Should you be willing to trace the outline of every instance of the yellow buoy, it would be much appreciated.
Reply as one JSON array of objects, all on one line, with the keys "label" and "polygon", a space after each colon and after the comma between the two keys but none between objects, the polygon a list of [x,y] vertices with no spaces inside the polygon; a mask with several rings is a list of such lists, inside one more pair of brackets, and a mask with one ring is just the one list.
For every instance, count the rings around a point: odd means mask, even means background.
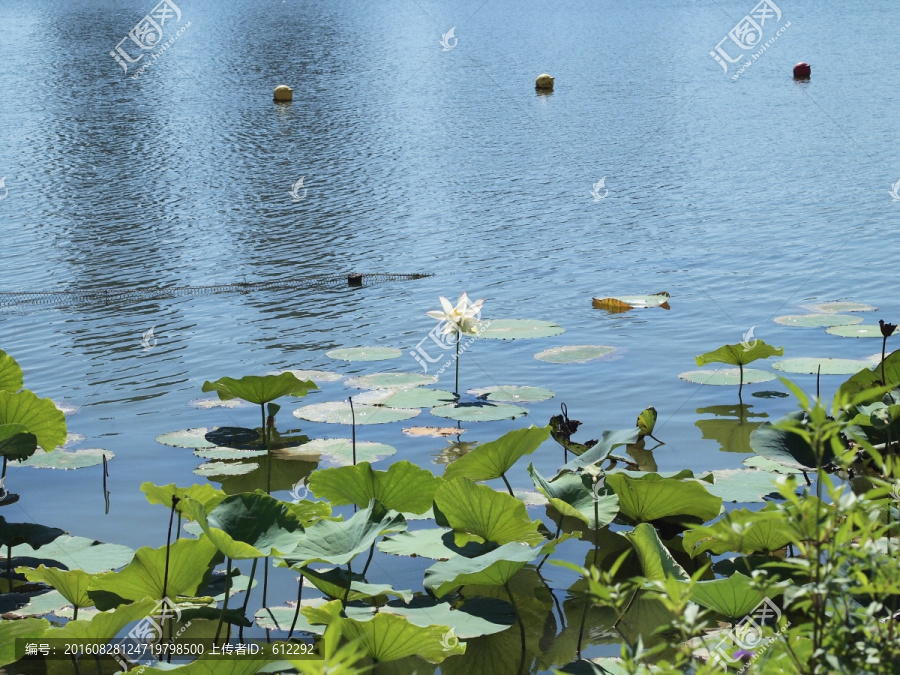
[{"label": "yellow buoy", "polygon": [[550,74],[544,73],[537,77],[535,85],[536,89],[552,90],[554,85],[554,79]]},{"label": "yellow buoy", "polygon": [[274,93],[274,100],[277,102],[283,102],[292,101],[293,89],[285,85],[280,85],[275,88]]}]

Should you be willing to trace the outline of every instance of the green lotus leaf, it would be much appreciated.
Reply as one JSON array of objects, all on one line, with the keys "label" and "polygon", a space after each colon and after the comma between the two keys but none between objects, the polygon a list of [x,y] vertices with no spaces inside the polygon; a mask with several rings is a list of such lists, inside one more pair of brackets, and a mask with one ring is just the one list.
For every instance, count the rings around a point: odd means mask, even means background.
[{"label": "green lotus leaf", "polygon": [[[103,611],[116,607],[123,601],[135,601],[147,598],[162,601],[167,550],[164,546],[156,549],[143,547],[135,552],[133,560],[120,571],[96,576],[91,581],[89,592],[96,605]],[[167,597],[188,596],[193,597],[208,584],[218,559],[218,550],[208,537],[202,536],[198,539],[178,539],[169,546],[168,575],[166,590]]]},{"label": "green lotus leaf", "polygon": [[481,338],[510,340],[521,339],[543,338],[561,334],[565,332],[563,328],[552,322],[539,320],[515,319],[481,320],[476,334]]},{"label": "green lotus leaf", "polygon": [[492,402],[527,403],[548,400],[555,396],[554,392],[546,388],[529,386],[502,385],[470,389],[467,393]]},{"label": "green lotus leaf", "polygon": [[70,621],[64,626],[60,628],[50,628],[43,634],[42,639],[89,639],[93,640],[108,639],[116,635],[128,624],[150,616],[159,603],[151,599],[147,599],[118,607],[114,612],[101,612],[94,615],[89,619]]},{"label": "green lotus leaf", "polygon": [[853,374],[870,368],[871,364],[867,361],[850,359],[803,357],[777,361],[772,364],[773,369],[784,372],[803,374],[816,374],[821,370],[821,374],[827,375],[842,374]]},{"label": "green lotus leaf", "polygon": [[50,452],[35,454],[28,459],[18,463],[18,466],[49,469],[60,469],[64,470],[84,468],[101,465],[105,457],[108,462],[114,457],[114,453],[108,450],[92,448],[73,451],[64,451],[61,447]]},{"label": "green lotus leaf", "polygon": [[378,614],[369,620],[363,621],[340,617],[342,606],[340,601],[336,600],[319,607],[305,607],[301,610],[309,622],[330,625],[337,623],[343,638],[357,642],[374,661],[381,663],[395,661],[409,657],[417,656],[431,663],[439,663],[450,656],[465,653],[465,644],[457,640],[449,649],[446,636],[451,630],[450,626],[433,625],[426,627],[417,626],[405,618],[391,614]]},{"label": "green lotus leaf", "polygon": [[860,312],[877,311],[877,307],[860,303],[833,301],[812,305],[817,312],[826,313]]},{"label": "green lotus leaf", "polygon": [[[353,460],[353,444],[351,438],[338,438],[326,439],[314,439],[300,446],[276,450],[272,453],[274,457],[284,460],[294,460],[317,461],[323,459],[337,465],[351,465]],[[396,453],[396,448],[385,444],[365,441],[356,441],[356,462],[374,462],[392,455]]]},{"label": "green lotus leaf", "polygon": [[7,666],[17,661],[16,654],[16,639],[23,639],[32,640],[41,638],[51,625],[46,619],[28,618],[20,620],[10,620],[0,621],[0,667]]},{"label": "green lotus leaf", "polygon": [[722,368],[724,369],[687,371],[678,375],[680,379],[704,385],[719,386],[733,386],[742,384],[750,384],[770,381],[776,379],[775,375],[767,371],[757,369],[743,368],[743,375],[738,368]]},{"label": "green lotus leaf", "polygon": [[37,617],[55,613],[58,616],[67,609],[71,609],[72,605],[62,594],[55,590],[51,590],[30,597],[27,604],[17,609],[11,611],[7,613],[13,617],[22,618]]},{"label": "green lotus leaf", "polygon": [[492,403],[488,401],[477,401],[475,402],[464,402],[455,404],[439,406],[429,411],[435,416],[464,422],[495,421],[515,418],[527,414],[527,410],[514,405],[499,403]]},{"label": "green lotus leaf", "polygon": [[674,558],[666,546],[662,543],[654,527],[647,523],[639,523],[631,533],[625,533],[626,537],[631,543],[638,556],[641,566],[643,576],[651,581],[664,581],[671,576],[686,582],[690,577]]},{"label": "green lotus leaf", "polygon": [[348,379],[345,383],[346,386],[361,389],[391,389],[417,387],[438,382],[438,376],[431,376],[414,373],[377,373]]},{"label": "green lotus leaf", "polygon": [[402,354],[401,350],[395,348],[373,347],[358,347],[356,348],[349,348],[337,349],[326,352],[326,356],[338,360],[343,360],[352,362],[389,360],[390,359],[399,358]]},{"label": "green lotus leaf", "polygon": [[533,465],[529,464],[528,471],[537,490],[547,497],[551,505],[562,515],[576,518],[586,524],[593,530],[599,530],[613,521],[618,512],[619,498],[608,488],[599,489],[597,502],[595,505],[592,477],[586,474],[562,473],[548,483]]},{"label": "green lotus leaf", "polygon": [[445,561],[439,561],[425,571],[424,587],[439,598],[462,586],[477,585],[499,586],[506,583],[528,563],[543,555],[552,552],[556,542],[549,543],[542,546],[532,547],[513,541],[475,558],[456,556]]},{"label": "green lotus leaf", "polygon": [[172,447],[195,449],[215,447],[215,444],[206,440],[206,436],[210,429],[206,428],[194,428],[192,429],[180,430],[159,435],[155,439],[158,443]]},{"label": "green lotus leaf", "polygon": [[[269,665],[273,660],[272,656],[251,658],[243,657],[223,657],[220,653],[213,655],[208,651],[192,662],[177,667],[178,675],[250,675],[265,672],[265,666]],[[167,664],[161,664],[157,667],[141,666],[140,675],[158,675],[171,674],[173,668]],[[210,622],[213,626],[211,630],[214,634],[216,623]],[[305,664],[319,663],[315,661],[304,661]],[[212,640],[212,634],[207,639]]]},{"label": "green lotus leaf", "polygon": [[88,589],[92,576],[83,570],[77,569],[66,571],[41,565],[37,568],[19,567],[15,571],[24,574],[29,581],[44,583],[52,587],[57,591],[71,604],[76,607],[86,607],[93,606],[94,602],[88,595]]},{"label": "green lotus leaf", "polygon": [[244,493],[227,497],[208,513],[201,503],[187,499],[187,509],[219,551],[232,560],[250,559],[290,553],[303,538],[304,529],[297,517],[282,502],[263,493]]},{"label": "green lotus leaf", "polygon": [[352,408],[347,400],[306,405],[294,411],[293,415],[298,418],[314,422],[321,422],[351,425],[355,417],[355,425],[384,424],[408,419],[418,416],[421,411],[415,408],[409,409],[391,408],[361,404],[355,404]]},{"label": "green lotus leaf", "polygon": [[636,422],[636,426],[640,431],[640,437],[651,435],[654,429],[658,418],[658,414],[655,408],[651,406],[640,413]]},{"label": "green lotus leaf", "polygon": [[[848,399],[853,398],[865,390],[882,386],[882,370],[887,384],[896,387],[900,382],[900,349],[887,355],[882,363],[880,355],[872,368],[859,371],[842,384],[839,388],[838,394]],[[882,394],[877,393],[870,400],[882,399]]]},{"label": "green lotus leaf", "polygon": [[736,503],[764,502],[766,496],[779,493],[777,483],[778,475],[769,472],[752,469],[728,469],[712,471],[716,483],[707,487],[709,492],[720,497],[725,501]]},{"label": "green lotus leaf", "polygon": [[507,433],[495,440],[484,443],[447,466],[443,476],[447,480],[463,477],[476,481],[484,481],[498,478],[506,473],[521,457],[533,453],[550,435],[551,427],[531,427],[515,430]]},{"label": "green lotus leaf", "polygon": [[827,333],[843,337],[860,338],[882,338],[881,329],[878,324],[866,325],[858,324],[860,325],[842,325],[832,326],[826,329]]},{"label": "green lotus leaf", "polygon": [[615,347],[595,345],[567,345],[552,348],[542,351],[534,355],[534,358],[546,362],[560,364],[584,363],[605,357],[616,351]]},{"label": "green lotus leaf", "polygon": [[0,350],[0,391],[13,392],[19,391],[23,387],[24,381],[22,369],[13,357],[9,356],[5,351]]},{"label": "green lotus leaf", "polygon": [[0,515],[0,547],[18,547],[24,545],[28,547],[32,552],[54,541],[66,533],[58,528],[53,528],[34,523],[9,523]]},{"label": "green lotus leaf", "polygon": [[609,431],[604,431],[599,441],[583,453],[560,468],[560,472],[569,471],[575,471],[602,461],[617,447],[636,443],[640,435],[640,429],[636,427],[632,429]]},{"label": "green lotus leaf", "polygon": [[80,569],[90,574],[96,574],[120,567],[130,562],[135,554],[133,550],[125,546],[97,542],[86,538],[54,535],[48,543],[35,545],[25,542],[12,548],[12,557],[35,558],[43,562],[57,562],[52,566],[66,569]]},{"label": "green lotus leaf", "polygon": [[319,562],[335,565],[345,565],[360,553],[368,550],[377,539],[386,534],[405,530],[407,526],[404,517],[400,514],[390,511],[376,500],[372,500],[366,508],[361,510],[348,520],[341,522],[320,519],[306,530],[306,538],[288,555],[282,557],[287,566],[299,569],[311,563]]},{"label": "green lotus leaf", "polygon": [[326,499],[335,505],[354,504],[363,508],[374,498],[391,510],[421,514],[431,508],[435,492],[442,483],[442,479],[406,460],[393,463],[386,471],[374,471],[368,462],[362,462],[354,466],[347,466],[316,471],[310,476],[309,487],[317,497]]},{"label": "green lotus leaf", "polygon": [[759,591],[754,589],[750,578],[740,573],[736,573],[727,578],[705,581],[701,581],[695,584],[691,593],[691,600],[706,608],[711,609],[733,620],[746,616],[758,605],[763,601],[764,597]]},{"label": "green lotus leaf", "polygon": [[299,397],[305,396],[309,391],[319,389],[313,382],[300,380],[289,371],[278,375],[254,376],[246,376],[239,379],[223,377],[215,381],[204,382],[202,392],[216,391],[220,399],[225,400],[237,398],[256,404],[264,404],[287,395]]},{"label": "green lotus leaf", "polygon": [[604,309],[613,313],[616,313],[636,308],[640,308],[661,307],[665,309],[669,309],[668,302],[671,296],[668,292],[661,292],[659,293],[644,295],[632,295],[614,296],[603,298],[592,298],[592,307],[599,309]]},{"label": "green lotus leaf", "polygon": [[620,513],[633,522],[651,522],[663,519],[674,519],[680,521],[691,519],[698,519],[702,522],[713,519],[720,514],[722,499],[709,493],[704,484],[696,480],[677,478],[664,478],[655,473],[644,474],[640,477],[632,477],[619,472],[606,474],[607,485],[618,495]]},{"label": "green lotus leaf", "polygon": [[386,584],[372,584],[366,583],[363,575],[354,573],[349,592],[347,594],[348,576],[347,570],[343,568],[334,568],[327,570],[314,570],[308,567],[304,567],[298,570],[311,584],[331,598],[343,598],[347,601],[363,600],[373,598],[379,598],[378,605],[385,601],[387,596],[395,596],[407,602],[412,601],[413,593],[409,590],[396,590]]},{"label": "green lotus leaf", "polygon": [[248,474],[258,469],[259,464],[255,462],[248,462],[242,463],[238,462],[210,461],[202,464],[192,471],[195,475],[211,477],[224,476],[236,476]]},{"label": "green lotus leaf", "polygon": [[485,485],[477,485],[469,478],[456,478],[441,485],[435,493],[434,504],[437,525],[451,527],[457,534],[456,543],[461,546],[474,535],[481,541],[489,541],[501,545],[513,542],[536,544],[545,540],[538,530],[538,522],[531,521],[522,502],[508,494],[499,492]]},{"label": "green lotus leaf", "polygon": [[832,313],[825,313],[821,314],[791,315],[778,317],[773,320],[777,323],[788,326],[811,327],[824,327],[826,328],[840,325],[844,326],[862,323],[862,317],[847,315],[843,315]]},{"label": "green lotus leaf", "polygon": [[760,340],[755,340],[752,348],[748,349],[741,343],[737,344],[725,345],[715,350],[695,357],[696,364],[701,367],[710,363],[721,363],[739,366],[745,365],[760,359],[783,355],[783,348],[776,348]]},{"label": "green lotus leaf", "polygon": [[420,595],[405,603],[394,600],[377,608],[377,613],[387,613],[406,618],[411,623],[424,627],[436,624],[452,626],[456,637],[460,639],[468,639],[502,632],[515,623],[515,615],[510,604],[504,601],[493,598],[477,597],[469,599],[457,607],[450,604]]},{"label": "green lotus leaf", "polygon": [[48,452],[65,443],[66,439],[66,427],[65,416],[49,398],[41,399],[29,390],[25,390],[18,392],[0,391],[0,425],[6,425],[10,424],[23,426],[28,433],[32,434],[36,437],[38,445]]},{"label": "green lotus leaf", "polygon": [[445,560],[457,555],[463,555],[467,557],[473,557],[482,553],[486,550],[487,546],[474,542],[469,542],[461,547],[456,544],[453,530],[442,528],[428,528],[419,530],[403,532],[385,538],[377,544],[377,548],[385,553],[401,556],[422,557],[437,560]]},{"label": "green lotus leaf", "polygon": [[308,527],[316,521],[322,519],[331,518],[332,510],[332,506],[329,502],[321,501],[311,501],[306,499],[291,503],[282,502],[288,510],[291,513],[298,519],[304,528]]},{"label": "green lotus leaf", "polygon": [[692,528],[684,533],[684,548],[693,558],[707,551],[717,555],[730,551],[746,554],[753,553],[768,553],[777,551],[793,541],[792,533],[785,525],[785,518],[771,505],[759,511],[740,509],[725,513],[721,519],[710,525]]},{"label": "green lotus leaf", "polygon": [[28,433],[25,426],[20,424],[5,424],[0,426],[0,456],[4,457],[11,461],[19,461],[24,460],[33,455],[37,448],[37,439],[35,435]]},{"label": "green lotus leaf", "polygon": [[315,382],[336,382],[342,380],[344,375],[330,371],[318,370],[302,370],[293,369],[278,371],[270,374],[276,375],[280,375],[287,372],[293,374],[298,380],[309,380]]},{"label": "green lotus leaf", "polygon": [[[756,454],[773,460],[787,467],[803,470],[816,470],[817,462],[816,452],[800,435],[788,430],[777,428],[780,424],[802,424],[806,416],[804,412],[794,412],[778,420],[775,425],[765,423],[750,434],[750,447]],[[822,459],[823,465],[833,461],[834,457],[830,445],[826,445]]]},{"label": "green lotus leaf", "polygon": [[355,397],[354,401],[362,404],[383,406],[391,408],[429,408],[455,402],[456,398],[451,392],[415,386],[410,388],[388,389],[377,389],[365,392]]}]

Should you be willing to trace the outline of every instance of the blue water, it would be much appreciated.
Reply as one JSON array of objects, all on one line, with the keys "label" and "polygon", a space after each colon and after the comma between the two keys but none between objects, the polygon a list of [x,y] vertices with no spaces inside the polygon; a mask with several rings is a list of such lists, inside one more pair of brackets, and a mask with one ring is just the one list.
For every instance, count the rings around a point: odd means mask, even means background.
[{"label": "blue water", "polygon": [[[701,436],[698,408],[737,404],[734,388],[702,387],[677,379],[697,354],[738,340],[749,329],[790,356],[868,357],[881,343],[778,325],[772,319],[830,299],[860,301],[880,307],[864,321],[896,320],[897,209],[889,191],[900,176],[900,100],[890,72],[900,56],[888,3],[780,3],[785,31],[739,79],[733,81],[708,54],[754,3],[658,2],[408,2],[181,2],[183,35],[135,80],[108,54],[152,6],[143,2],[6,2],[0,3],[0,171],[9,194],[0,201],[0,291],[147,289],[361,272],[431,272],[434,277],[371,286],[202,296],[124,303],[0,310],[0,347],[23,364],[27,388],[79,409],[67,423],[86,440],[72,446],[110,449],[111,514],[105,515],[99,467],[64,472],[11,467],[7,485],[23,498],[2,515],[64,528],[77,535],[135,546],[164,544],[165,512],[145,503],[140,482],[189,484],[200,459],[153,441],[158,433],[197,426],[256,425],[256,409],[202,410],[189,406],[205,380],[289,368],[321,368],[348,375],[418,369],[412,358],[346,365],[324,355],[334,347],[373,345],[412,349],[434,325],[424,312],[438,307],[438,296],[485,298],[485,317],[551,319],[567,330],[555,338],[510,342],[480,340],[462,356],[461,387],[521,384],[550,387],[556,398],[530,405],[524,420],[467,424],[463,441],[487,441],[529,422],[543,426],[563,401],[582,425],[579,441],[631,425],[639,411],[652,404],[661,414],[656,434],[667,443],[653,453],[660,470],[737,468],[745,457]],[[359,438],[392,444],[404,458],[440,473],[433,460],[445,441],[404,437],[403,426],[445,424],[425,411],[410,423],[363,427]],[[671,292],[671,307],[612,315],[591,308],[592,296]],[[616,346],[616,357],[577,366],[535,361],[537,351],[569,343]],[[775,418],[794,407],[789,399],[754,399],[753,391],[784,388],[778,381],[744,388],[748,414]],[[374,581],[417,588],[425,564],[392,564]],[[279,423],[314,437],[347,436],[348,428],[296,421],[287,403]],[[559,448],[548,442],[532,459],[542,473],[552,475],[563,459]],[[325,384],[305,402],[339,400],[355,392],[339,383]],[[557,78],[553,94],[537,95],[532,82],[543,71]],[[271,92],[278,83],[294,87],[294,103],[276,106]],[[810,82],[794,82],[790,68],[801,59],[813,64]],[[269,597],[292,598],[294,581],[275,580]],[[555,568],[546,573],[562,592],[573,579]],[[523,463],[510,478],[515,488],[531,488]],[[295,204],[288,191],[301,176],[308,194]],[[596,202],[589,191],[604,176],[609,196]],[[146,353],[139,340],[152,325],[158,343]],[[443,52],[439,39],[453,26],[458,44]],[[827,397],[843,379],[831,375],[821,381]],[[814,377],[795,376],[810,391]],[[452,389],[452,370],[439,383]]]}]

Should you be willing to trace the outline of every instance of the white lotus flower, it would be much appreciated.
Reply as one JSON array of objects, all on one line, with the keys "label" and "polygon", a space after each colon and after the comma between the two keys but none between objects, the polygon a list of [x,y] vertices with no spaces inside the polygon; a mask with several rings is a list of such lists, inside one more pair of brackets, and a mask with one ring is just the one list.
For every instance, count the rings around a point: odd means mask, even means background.
[{"label": "white lotus flower", "polygon": [[481,310],[484,300],[480,299],[472,303],[469,299],[465,291],[459,297],[456,307],[452,305],[448,299],[442,296],[439,298],[442,305],[443,311],[436,310],[425,313],[430,317],[443,322],[442,334],[456,334],[460,333],[473,334],[477,333]]}]

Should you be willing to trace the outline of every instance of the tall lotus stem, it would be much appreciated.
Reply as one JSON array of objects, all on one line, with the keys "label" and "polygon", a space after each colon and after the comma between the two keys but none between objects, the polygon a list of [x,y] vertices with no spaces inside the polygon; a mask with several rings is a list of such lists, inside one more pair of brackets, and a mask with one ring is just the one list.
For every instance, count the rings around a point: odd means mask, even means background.
[{"label": "tall lotus stem", "polygon": [[[257,566],[258,558],[254,558],[251,569],[251,573],[249,578],[242,608],[242,614],[246,616],[246,612]],[[243,644],[243,625],[241,625],[239,633],[239,638]]]},{"label": "tall lotus stem", "polygon": [[295,612],[289,633],[288,640],[292,637],[298,618],[300,611],[301,606],[304,577],[301,573],[300,575],[299,580],[298,594]]}]

